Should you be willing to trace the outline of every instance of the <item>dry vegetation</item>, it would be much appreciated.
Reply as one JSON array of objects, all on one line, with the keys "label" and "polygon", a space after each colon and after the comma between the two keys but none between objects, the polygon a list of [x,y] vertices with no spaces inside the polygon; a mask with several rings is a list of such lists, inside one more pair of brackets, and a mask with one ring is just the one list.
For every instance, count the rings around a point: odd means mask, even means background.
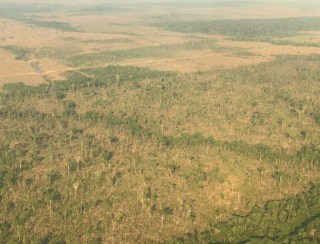
[{"label": "dry vegetation", "polygon": [[[264,11],[265,5],[234,5],[205,7],[149,6],[147,11],[139,6],[112,7],[108,5],[79,9],[66,9],[64,13],[54,7],[40,14],[27,10],[13,14],[0,11],[0,157],[0,243],[78,243],[219,242],[304,242],[320,240],[319,200],[320,158],[320,116],[319,87],[320,47],[316,46],[319,35],[317,21],[318,11],[284,6],[268,13]],[[266,19],[261,27],[270,32],[261,31],[250,19],[241,20],[243,25],[252,29],[247,33],[241,29],[234,30],[229,18],[242,19],[244,14],[254,18]],[[307,24],[291,25],[300,21]],[[280,33],[283,28],[286,35]]]},{"label": "dry vegetation", "polygon": [[[275,39],[273,44],[265,42],[249,42],[229,41],[227,36],[204,33],[181,33],[169,31],[152,24],[177,19],[181,21],[196,21],[200,19],[213,19],[242,18],[244,10],[252,18],[268,18],[289,17],[310,15],[314,16],[316,11],[303,12],[300,8],[292,9],[284,7],[268,12],[266,16],[262,15],[263,6],[237,7],[233,10],[232,6],[213,6],[205,9],[200,7],[196,8],[165,9],[153,8],[148,11],[131,8],[118,11],[117,9],[106,14],[97,13],[92,10],[87,13],[77,14],[64,14],[57,12],[46,14],[37,14],[35,20],[27,14],[25,18],[1,18],[0,25],[1,47],[15,47],[28,52],[27,61],[32,60],[38,62],[42,73],[56,70],[58,74],[49,78],[60,79],[63,71],[69,69],[65,66],[74,66],[67,59],[75,55],[83,54],[85,59],[87,54],[96,55],[110,51],[114,51],[113,56],[118,56],[117,51],[128,50],[127,54],[119,60],[112,58],[101,60],[97,56],[95,62],[90,63],[82,62],[83,66],[104,66],[115,63],[135,65],[154,68],[160,70],[178,71],[183,73],[218,68],[226,68],[272,61],[276,55],[287,54],[315,54],[320,52],[318,47],[301,47],[301,45],[316,45],[317,32],[308,31],[308,36],[302,33],[294,37]],[[33,68],[28,63],[24,63],[20,60],[14,61],[5,51],[1,49],[4,66],[1,74],[1,83],[22,81],[16,74],[23,74],[32,72]],[[139,57],[130,53],[131,49],[143,50],[144,46],[150,49],[150,54]],[[46,80],[37,74],[30,75],[27,82],[39,83]],[[204,40],[215,42],[217,47],[211,48],[201,47],[201,44]],[[10,66],[21,67],[20,72],[13,68],[7,67],[4,61],[10,62]],[[217,16],[216,12],[223,12],[223,16]],[[196,43],[197,47],[192,49],[192,43]],[[159,50],[152,52],[152,46]],[[55,23],[68,23],[64,26]],[[176,45],[183,45],[178,49]],[[3,77],[8,74],[7,80]]]}]

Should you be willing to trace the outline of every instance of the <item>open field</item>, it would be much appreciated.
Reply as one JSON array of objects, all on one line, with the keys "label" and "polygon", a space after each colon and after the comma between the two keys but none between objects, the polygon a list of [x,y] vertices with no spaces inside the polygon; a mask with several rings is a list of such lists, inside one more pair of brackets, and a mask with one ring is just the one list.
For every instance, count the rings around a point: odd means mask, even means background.
[{"label": "open field", "polygon": [[84,0],[79,5],[17,4],[0,1],[0,243],[252,243],[315,243],[320,242],[320,70],[320,19],[319,2],[308,0],[310,5],[295,3],[269,1],[217,1],[161,3],[89,4]]},{"label": "open field", "polygon": [[[42,73],[56,71],[57,78],[61,78],[63,71],[75,66],[90,67],[105,66],[109,64],[132,64],[145,67],[182,72],[190,72],[247,65],[273,60],[275,55],[288,54],[307,55],[311,53],[317,54],[320,50],[315,45],[317,41],[316,9],[304,10],[298,7],[290,9],[286,6],[278,7],[276,11],[270,11],[276,7],[271,4],[269,12],[265,13],[263,5],[255,4],[249,6],[245,5],[234,8],[227,5],[210,6],[209,8],[198,7],[178,8],[164,8],[150,7],[146,9],[133,7],[111,9],[107,14],[102,14],[95,9],[89,8],[85,12],[81,13],[76,9],[70,12],[61,13],[54,9],[42,14],[21,13],[2,18],[0,22],[0,38],[3,49],[15,54],[17,59],[16,63],[11,59],[10,63],[17,67],[22,66],[21,74],[29,73],[31,69],[28,63],[22,64],[21,60],[28,61],[32,60],[41,64],[41,59],[50,59],[51,66],[47,64],[42,67]],[[220,31],[218,25],[229,26],[229,18],[242,18],[242,11],[246,11],[250,18],[259,18],[261,23],[265,23],[263,28],[256,20],[241,20],[246,28],[253,29],[251,37],[244,33],[246,39],[263,39],[258,42],[229,41],[229,36],[231,29],[227,27]],[[18,73],[12,68],[1,74],[1,82],[19,81],[14,78],[4,79],[4,75],[14,75]],[[218,29],[213,34],[204,29],[209,24],[214,24]],[[174,30],[184,31],[184,22],[191,28],[187,33],[178,32]],[[236,38],[244,39],[238,35],[244,32],[239,28],[240,33],[233,32]],[[40,77],[35,77],[35,84],[45,80]],[[172,19],[179,20],[174,26],[169,26]],[[268,33],[269,29],[278,30],[280,33]],[[272,25],[283,25],[282,29],[273,28]],[[160,26],[167,26],[170,32]],[[193,24],[200,30],[192,29]],[[217,12],[225,14],[217,17]],[[304,16],[313,16],[310,20]],[[260,36],[264,32],[268,37]],[[256,32],[255,27],[261,28]],[[305,30],[310,34],[304,35]],[[263,18],[269,18],[264,22]],[[261,15],[262,9],[265,14]],[[282,35],[293,35],[288,37]]]}]

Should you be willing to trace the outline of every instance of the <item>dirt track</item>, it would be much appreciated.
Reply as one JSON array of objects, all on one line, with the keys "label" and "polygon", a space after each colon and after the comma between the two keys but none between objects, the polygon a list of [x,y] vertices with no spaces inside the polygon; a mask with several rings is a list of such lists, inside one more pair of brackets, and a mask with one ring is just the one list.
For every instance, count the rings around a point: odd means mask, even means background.
[{"label": "dirt track", "polygon": [[[221,55],[226,56],[231,55],[235,52],[227,52],[225,53],[212,53],[204,55],[198,55],[183,57],[176,58],[158,59],[153,59],[137,61],[127,61],[119,63],[107,63],[102,65],[98,65],[82,67],[60,69],[54,70],[50,70],[39,73],[40,72],[33,72],[19,73],[0,75],[0,78],[5,78],[19,76],[31,75],[35,75],[39,76],[48,75],[54,73],[62,73],[68,71],[78,71],[88,69],[102,68],[106,67],[110,65],[135,65],[156,64],[167,63],[173,61],[187,61],[209,57],[213,57],[215,56],[220,57]],[[260,62],[264,62],[272,60],[274,57],[280,53],[287,54],[301,54],[320,53],[320,49],[318,48],[303,47],[285,46],[270,46],[262,48],[248,49],[248,50],[255,54],[259,56],[260,54]],[[78,72],[89,78],[95,78],[82,72]],[[174,67],[178,67],[178,65],[170,64]],[[31,60],[32,62],[36,61],[38,60]]]},{"label": "dirt track", "polygon": [[[210,53],[212,54],[194,56],[188,57],[175,58],[167,59],[161,59],[149,60],[133,62],[113,63],[103,64],[104,65],[90,66],[84,67],[70,68],[55,70],[51,70],[39,73],[40,72],[36,72],[18,73],[12,74],[0,75],[0,78],[29,75],[48,75],[52,73],[71,71],[75,71],[87,69],[102,68],[106,67],[110,65],[135,65],[153,63],[159,63],[171,61],[188,60],[190,60],[200,58],[211,57],[219,55],[216,53]],[[233,54],[232,53],[232,52],[228,53],[223,53],[223,55]],[[81,71],[82,74],[88,76],[82,72]],[[37,60],[33,60],[31,61],[35,61]]]}]

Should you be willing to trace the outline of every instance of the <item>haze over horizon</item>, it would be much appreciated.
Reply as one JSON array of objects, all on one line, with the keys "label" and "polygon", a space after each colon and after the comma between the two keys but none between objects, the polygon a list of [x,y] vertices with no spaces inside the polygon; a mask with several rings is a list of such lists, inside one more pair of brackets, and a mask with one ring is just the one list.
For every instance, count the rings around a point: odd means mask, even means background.
[{"label": "haze over horizon", "polygon": [[99,5],[122,6],[132,6],[136,5],[140,7],[159,7],[163,6],[172,7],[220,7],[224,8],[232,6],[235,8],[240,8],[253,7],[262,8],[266,6],[278,7],[285,8],[290,7],[291,9],[295,9],[312,10],[313,12],[319,8],[320,10],[320,1],[314,0],[269,0],[271,1],[263,0],[244,0],[246,1],[238,0],[198,0],[200,1],[192,0],[178,0],[174,1],[166,0],[119,0],[116,2],[108,0],[71,0],[67,2],[64,0],[55,0],[51,1],[43,0],[0,0],[0,11],[1,9],[1,4],[9,5],[15,5],[20,4],[19,9],[25,5],[35,4],[38,5],[59,5],[72,6]]},{"label": "haze over horizon", "polygon": [[[108,0],[72,0],[66,3],[65,0],[55,0],[51,1],[41,0],[0,0],[0,3],[13,4],[19,3],[20,4],[29,4],[33,3],[42,4],[94,4],[121,4],[144,3],[173,3],[169,0],[120,0],[116,3],[112,1]],[[256,3],[254,2],[261,3],[286,3],[291,4],[304,3],[302,4],[311,3],[319,3],[319,1],[315,0],[277,0],[279,1],[273,0],[270,1],[266,0],[245,0],[247,1],[239,0],[201,0],[197,1],[193,0],[176,0],[175,3],[187,3],[185,4],[194,3],[199,3],[197,4],[206,3],[218,3],[229,2]]]}]

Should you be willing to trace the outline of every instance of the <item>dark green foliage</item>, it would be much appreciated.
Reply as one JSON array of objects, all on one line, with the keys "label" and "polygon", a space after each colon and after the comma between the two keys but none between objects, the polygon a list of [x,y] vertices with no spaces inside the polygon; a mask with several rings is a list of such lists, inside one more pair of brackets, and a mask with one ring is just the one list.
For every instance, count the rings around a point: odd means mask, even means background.
[{"label": "dark green foliage", "polygon": [[166,207],[162,209],[163,214],[168,215],[172,215],[173,213],[173,209],[169,207]]},{"label": "dark green foliage", "polygon": [[86,69],[80,70],[85,73],[94,75],[97,79],[90,79],[76,72],[67,72],[67,81],[58,81],[54,82],[54,91],[59,94],[68,91],[76,91],[82,88],[95,87],[95,88],[102,87],[108,87],[115,84],[120,85],[127,82],[138,81],[149,78],[156,78],[163,77],[163,78],[175,76],[176,74],[172,72],[165,72],[157,71],[146,68],[142,68],[130,66],[125,66],[111,65],[106,67],[93,69]]},{"label": "dark green foliage", "polygon": [[61,194],[59,192],[52,188],[47,188],[43,193],[44,200],[51,201],[59,201],[61,198]]},{"label": "dark green foliage", "polygon": [[31,53],[32,55],[33,50],[32,50],[28,48],[24,48],[15,46],[2,46],[3,49],[15,55],[16,56],[15,59],[18,60],[22,60],[26,61],[29,60]]},{"label": "dark green foliage", "polygon": [[75,171],[79,168],[79,163],[72,159],[69,159],[67,162],[68,173],[71,173]]},{"label": "dark green foliage", "polygon": [[70,101],[66,101],[65,104],[65,108],[64,115],[69,116],[73,116],[77,114],[76,111],[76,107],[77,107],[75,103],[76,102]]},{"label": "dark green foliage", "polygon": [[120,172],[116,172],[112,177],[111,179],[112,183],[112,185],[114,185],[120,181],[122,176],[122,173]]},{"label": "dark green foliage", "polygon": [[320,26],[319,23],[320,19],[316,17],[297,17],[295,18],[267,19],[261,19],[221,20],[205,21],[183,22],[171,22],[159,24],[162,26],[172,31],[188,32],[200,32],[205,33],[226,35],[239,40],[269,40],[275,37],[283,37],[292,36],[303,31],[320,30]]},{"label": "dark green foliage", "polygon": [[35,87],[25,85],[24,83],[11,83],[9,84],[5,84],[4,87],[4,91],[2,94],[2,100],[6,101],[7,100],[11,99],[20,101],[27,97],[34,96],[44,95],[46,92],[46,85],[43,84]]},{"label": "dark green foliage", "polygon": [[66,45],[68,46],[48,47],[43,47],[38,49],[37,52],[34,53],[35,58],[41,59],[47,57],[61,60],[61,61],[67,56],[78,54],[80,51],[81,53],[81,49],[76,46],[72,45]]},{"label": "dark green foliage", "polygon": [[125,10],[127,8],[121,7],[120,7],[107,3],[103,3],[105,4],[97,4],[89,6],[82,7],[81,10],[78,10],[80,14],[87,13],[91,13],[89,14],[95,13],[93,14],[102,13],[106,13],[121,12]]},{"label": "dark green foliage", "polygon": [[91,64],[105,63],[112,62],[116,62],[127,59],[139,58],[162,57],[168,56],[172,51],[175,47],[165,46],[160,46],[158,47],[150,47],[136,48],[124,50],[109,51],[97,53],[85,54],[74,55],[66,59],[69,64],[73,66],[80,66]]},{"label": "dark green foliage", "polygon": [[103,116],[104,115],[99,114],[98,112],[92,111],[87,111],[84,116],[85,121],[86,120],[89,120],[95,122],[101,121]]},{"label": "dark green foliage", "polygon": [[[133,42],[133,40],[128,38],[116,38],[114,39],[102,39],[104,40],[99,39],[95,40],[97,39],[91,39],[83,41],[85,43],[129,43]],[[70,40],[72,40],[71,38]]]},{"label": "dark green foliage", "polygon": [[320,107],[316,107],[310,114],[311,116],[318,125],[320,125]]},{"label": "dark green foliage", "polygon": [[318,43],[309,42],[305,42],[301,43],[302,42],[297,42],[285,40],[271,40],[270,43],[277,45],[294,46],[301,46],[316,47],[320,47],[320,44]]},{"label": "dark green foliage", "polygon": [[277,180],[278,184],[279,183],[288,175],[284,172],[282,171],[277,170],[279,171],[274,172],[273,174],[273,178]]},{"label": "dark green foliage", "polygon": [[313,144],[309,145],[306,145],[302,146],[302,148],[298,151],[297,155],[300,159],[304,159],[313,162],[320,163],[320,148]]},{"label": "dark green foliage", "polygon": [[22,17],[22,18],[17,19],[23,22],[27,23],[33,26],[38,27],[49,28],[58,30],[63,31],[73,31],[75,32],[79,30],[77,28],[73,27],[68,23],[64,22],[52,21],[47,21],[30,18]]},{"label": "dark green foliage", "polygon": [[[319,185],[312,185],[310,190],[297,196],[297,197],[279,201],[270,201],[262,208],[254,207],[248,215],[244,216],[233,216],[230,220],[215,225],[209,230],[198,233],[192,233],[169,243],[230,243],[265,242],[267,241],[275,243],[285,242],[298,240],[311,241],[316,242],[320,240],[320,236],[318,232],[320,225],[319,219],[320,217],[320,199],[317,197],[320,193],[320,189]],[[316,230],[313,235],[312,229]]]},{"label": "dark green foliage", "polygon": [[187,146],[193,146],[202,144],[206,144],[215,147],[219,147],[236,152],[240,153],[257,158],[263,158],[273,162],[277,160],[292,160],[292,156],[280,152],[276,152],[266,145],[262,144],[251,145],[241,141],[220,141],[216,140],[212,137],[206,137],[199,133],[191,135],[184,135],[180,137],[176,138],[170,137],[165,136],[161,138],[164,142],[162,142],[166,145],[179,144],[189,145]]},{"label": "dark green foliage", "polygon": [[54,183],[54,182],[59,180],[62,176],[60,172],[56,170],[54,170],[49,173],[47,175],[48,182],[51,184]]},{"label": "dark green foliage", "polygon": [[103,156],[102,154],[104,160],[109,161],[111,160],[113,156],[113,152],[107,151],[103,152]]},{"label": "dark green foliage", "polygon": [[[133,48],[124,50],[108,51],[96,53],[84,54],[72,55],[65,60],[72,66],[79,67],[87,65],[92,65],[103,64],[113,62],[118,62],[123,60],[132,59],[141,59],[159,57],[165,57],[167,58],[172,56],[172,54],[180,50],[211,50],[217,52],[228,52],[232,56],[251,56],[255,54],[246,49],[238,47],[229,47],[218,44],[216,41],[210,40],[202,40],[200,41],[194,41],[186,43],[180,44],[166,45],[156,46],[152,46],[140,48]],[[121,41],[121,39],[111,39],[117,41]]]},{"label": "dark green foliage", "polygon": [[[60,10],[61,6],[53,4],[39,4],[31,3],[33,4],[24,3],[20,2],[22,3],[3,3],[0,10],[0,15],[5,17],[10,18],[17,20],[22,16],[26,14],[43,13],[49,13],[52,11]],[[64,6],[65,8],[68,6]]]},{"label": "dark green foliage", "polygon": [[172,175],[173,174],[180,169],[180,166],[176,164],[172,164],[170,165],[169,166],[169,167],[171,171]]},{"label": "dark green foliage", "polygon": [[119,141],[119,140],[116,136],[112,136],[108,139],[110,139],[110,142],[115,143]]}]

